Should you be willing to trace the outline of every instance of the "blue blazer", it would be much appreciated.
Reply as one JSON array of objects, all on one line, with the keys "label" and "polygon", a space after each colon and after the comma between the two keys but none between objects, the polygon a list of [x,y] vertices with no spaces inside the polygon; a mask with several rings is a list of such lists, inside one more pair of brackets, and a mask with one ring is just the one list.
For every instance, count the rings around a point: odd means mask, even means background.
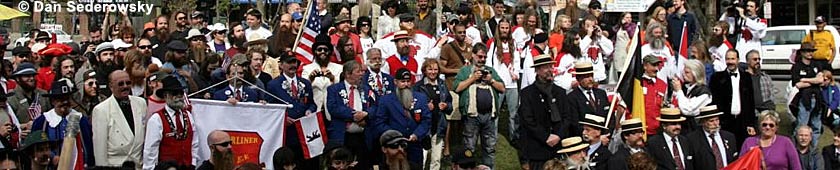
[{"label": "blue blazer", "polygon": [[[84,163],[89,166],[95,165],[92,137],[92,127],[91,120],[86,116],[81,116],[79,123],[80,133],[84,155]],[[46,133],[48,138],[51,141],[55,141],[60,144],[63,143],[65,132],[64,132],[68,123],[66,118],[61,120],[61,122],[55,127],[51,127],[48,120],[46,119],[45,115],[41,115],[33,121],[33,125],[32,126],[33,130],[42,130]],[[59,155],[61,150],[62,144],[52,150],[53,157]],[[54,110],[49,111],[54,113]]]},{"label": "blue blazer", "polygon": [[[310,81],[296,76],[298,92],[297,100],[291,96],[291,85],[285,76],[281,75],[269,82],[266,90],[271,94],[278,97],[292,106],[292,107],[285,110],[288,117],[295,119],[303,117],[307,111],[314,113],[318,110],[313,100],[313,90]],[[285,146],[300,148],[300,145],[297,132],[296,127],[292,126],[288,126],[287,128],[294,128],[285,130]],[[275,103],[286,104],[270,96],[266,96],[269,103]]]},{"label": "blue blazer", "polygon": [[[234,91],[230,90],[229,86],[218,90],[213,93],[213,100],[217,100],[224,101],[228,99],[229,98],[234,97]],[[259,94],[256,92],[257,91],[246,86],[242,86],[243,92],[244,97],[243,95],[244,100],[239,102],[257,102],[258,100]]]},{"label": "blue blazer", "polygon": [[[327,128],[328,134],[328,143],[342,145],[344,144],[344,135],[346,131],[346,122],[353,122],[353,114],[354,110],[348,106],[341,94],[342,93],[350,94],[346,91],[346,87],[344,81],[340,81],[330,86],[327,89],[326,111],[331,115],[331,119],[329,127]],[[367,142],[369,145],[378,138],[379,133],[374,130],[370,124],[371,122],[370,115],[375,115],[377,109],[376,102],[373,101],[371,95],[373,92],[369,89],[367,89],[361,84],[357,90],[361,93],[362,105],[363,111],[368,112],[368,116],[365,121],[369,124],[365,127],[365,134],[367,137]]]},{"label": "blue blazer", "polygon": [[361,80],[362,80],[361,86],[364,86],[365,89],[371,89],[374,93],[375,95],[373,97],[374,102],[378,101],[378,99],[387,94],[391,94],[391,93],[395,92],[396,86],[395,81],[394,83],[394,78],[387,73],[385,72],[381,72],[382,78],[384,80],[381,85],[385,87],[383,88],[372,88],[377,85],[376,84],[375,79],[371,77],[371,73],[370,71],[366,71],[363,76]]},{"label": "blue blazer", "polygon": [[[383,132],[391,129],[396,130],[407,136],[412,134],[417,136],[419,140],[428,135],[431,124],[431,113],[427,106],[428,100],[425,94],[414,91],[413,93],[415,101],[414,107],[409,112],[410,117],[405,117],[405,111],[406,111],[395,94],[390,94],[386,95],[381,99],[379,107],[380,110],[374,118],[373,124],[377,130]],[[420,120],[418,121],[415,119],[419,116]]]}]

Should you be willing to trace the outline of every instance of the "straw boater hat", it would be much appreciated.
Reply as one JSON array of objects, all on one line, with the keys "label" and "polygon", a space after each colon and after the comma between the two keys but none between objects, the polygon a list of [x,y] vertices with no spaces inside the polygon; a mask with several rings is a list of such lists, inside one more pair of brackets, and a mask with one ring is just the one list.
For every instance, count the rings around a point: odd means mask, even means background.
[{"label": "straw boater hat", "polygon": [[621,130],[622,132],[626,132],[630,131],[637,130],[644,128],[644,127],[640,119],[638,118],[634,118],[632,119],[628,119],[621,122]]},{"label": "straw boater hat", "polygon": [[394,32],[394,33],[392,41],[396,42],[397,40],[404,39],[411,39],[411,37],[409,35],[408,31],[402,30],[401,30]]},{"label": "straw boater hat", "polygon": [[568,153],[583,150],[581,149],[586,149],[589,145],[588,143],[584,143],[582,138],[578,136],[574,137],[572,137],[564,139],[561,141],[562,149],[556,152],[559,153]]},{"label": "straw boater hat", "polygon": [[579,122],[581,124],[590,126],[598,128],[603,130],[607,130],[608,129],[604,126],[605,122],[605,118],[601,116],[593,114],[586,114],[583,120]]},{"label": "straw boater hat", "polygon": [[717,116],[722,114],[724,113],[718,110],[716,105],[709,105],[700,108],[700,114],[694,118],[699,119],[709,118],[715,116]]},{"label": "straw boater hat", "polygon": [[661,109],[660,110],[661,114],[659,118],[658,116],[656,119],[661,122],[681,122],[686,120],[687,119],[680,114],[680,110],[676,108],[663,108]]},{"label": "straw boater hat", "polygon": [[594,69],[593,68],[592,63],[588,62],[575,62],[574,70],[575,68],[575,71],[571,74],[577,75],[588,74],[592,74],[594,73]]},{"label": "straw boater hat", "polygon": [[539,55],[534,58],[534,65],[532,66],[533,68],[538,67],[542,65],[549,64],[555,64],[556,62],[552,59],[550,55],[544,54],[543,55]]}]

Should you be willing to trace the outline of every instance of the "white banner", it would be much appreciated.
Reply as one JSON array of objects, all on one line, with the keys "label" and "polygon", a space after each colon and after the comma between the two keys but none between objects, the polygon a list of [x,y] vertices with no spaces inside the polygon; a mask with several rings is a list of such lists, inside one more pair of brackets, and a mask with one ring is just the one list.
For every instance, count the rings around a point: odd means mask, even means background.
[{"label": "white banner", "polygon": [[272,164],[272,160],[274,151],[282,146],[283,142],[285,110],[290,105],[249,103],[241,102],[234,106],[225,101],[218,101],[198,99],[190,99],[197,132],[199,139],[199,160],[208,160],[210,157],[210,151],[208,146],[207,137],[212,130],[222,130],[227,132],[231,137],[232,150],[235,156],[234,162],[237,166],[247,162],[253,162],[259,164],[264,163],[267,168],[271,170]]},{"label": "white banner", "polygon": [[322,117],[323,112],[317,112],[319,113],[309,115],[301,118],[297,122],[296,120],[295,124],[298,134],[298,138],[300,141],[302,147],[303,145],[303,154],[305,159],[309,159],[317,156],[322,154],[327,142],[327,140],[325,124]]}]

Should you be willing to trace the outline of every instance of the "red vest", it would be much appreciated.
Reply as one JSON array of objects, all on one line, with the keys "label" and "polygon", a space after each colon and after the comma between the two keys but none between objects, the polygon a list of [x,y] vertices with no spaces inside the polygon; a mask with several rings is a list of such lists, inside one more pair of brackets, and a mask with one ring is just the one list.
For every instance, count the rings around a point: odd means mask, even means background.
[{"label": "red vest", "polygon": [[[160,110],[154,113],[160,116],[163,132],[162,137],[160,144],[159,151],[159,162],[168,161],[176,161],[180,165],[184,165],[188,166],[192,165],[192,153],[191,146],[193,138],[193,132],[192,125],[189,119],[189,114],[182,112],[182,115],[185,120],[182,125],[186,130],[186,138],[181,140],[177,140],[174,135],[167,135],[170,134],[175,134],[170,127],[169,121],[166,120],[167,116],[165,108]],[[172,120],[174,124],[176,121],[182,121],[180,120],[175,120],[177,117]]]},{"label": "red vest", "polygon": [[[416,74],[417,70],[418,70],[419,66],[417,62],[413,57],[409,57],[408,62],[407,61],[404,65],[397,55],[396,54],[387,58],[386,61],[389,65],[390,69],[389,72],[391,76],[397,77],[396,72],[398,70],[401,68],[405,68],[409,70],[411,72],[415,74]],[[415,78],[413,75],[411,79],[413,83]]]},{"label": "red vest", "polygon": [[667,83],[662,80],[657,78],[655,82],[652,83],[644,78],[642,78],[641,84],[644,92],[646,88],[646,93],[644,93],[645,103],[645,119],[647,128],[646,133],[649,135],[657,134],[656,133],[659,127],[659,121],[655,119],[660,116],[660,110],[666,93],[667,87]]}]

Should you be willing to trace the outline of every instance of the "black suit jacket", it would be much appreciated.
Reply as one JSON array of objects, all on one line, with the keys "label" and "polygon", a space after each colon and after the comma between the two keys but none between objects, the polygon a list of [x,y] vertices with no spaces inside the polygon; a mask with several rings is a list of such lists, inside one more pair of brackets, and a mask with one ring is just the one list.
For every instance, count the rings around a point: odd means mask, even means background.
[{"label": "black suit jacket", "polygon": [[606,118],[610,104],[607,98],[606,91],[602,89],[597,88],[591,89],[594,95],[597,102],[595,103],[596,107],[594,108],[591,107],[589,98],[585,95],[585,91],[580,88],[574,88],[572,92],[568,94],[570,106],[577,108],[579,116],[579,120],[583,119],[585,114],[593,113]]},{"label": "black suit jacket", "polygon": [[609,167],[607,167],[611,170],[629,170],[627,160],[631,155],[630,149],[623,145],[621,146],[619,146],[619,147],[616,151],[609,159]]},{"label": "black suit jacket", "polygon": [[720,115],[720,125],[724,131],[728,131],[734,134],[736,138],[738,147],[748,137],[746,129],[748,127],[754,127],[757,119],[755,112],[753,97],[753,89],[751,77],[748,73],[739,69],[738,73],[740,77],[739,85],[741,112],[738,116],[731,115],[732,99],[733,92],[730,75],[727,71],[716,72],[712,77],[710,83],[710,89],[712,89],[713,103],[725,114]]},{"label": "black suit jacket", "polygon": [[831,169],[833,170],[840,169],[840,159],[838,159],[838,155],[837,155],[835,150],[837,147],[833,145],[830,145],[823,148],[822,153],[823,159],[825,163],[825,169]]},{"label": "black suit jacket", "polygon": [[[545,142],[551,134],[557,135],[562,138],[570,136],[568,130],[571,125],[568,122],[575,116],[571,116],[573,112],[569,112],[569,107],[566,107],[566,96],[565,89],[552,84],[551,97],[542,92],[534,85],[528,86],[522,90],[520,98],[521,104],[518,111],[521,131],[520,143],[520,148],[526,158],[530,160],[548,160],[554,157],[555,153],[560,145],[550,146]],[[554,105],[562,116],[561,120],[552,119],[551,105]]]},{"label": "black suit jacket", "polygon": [[[649,138],[648,143],[646,150],[649,154],[657,163],[657,170],[676,170],[677,166],[673,158],[671,151],[672,150],[665,140],[663,133],[659,133]],[[689,145],[689,140],[685,137],[680,134],[677,138],[683,153],[681,158],[683,159],[685,170],[693,170],[693,157],[694,153],[692,149]]]},{"label": "black suit jacket", "polygon": [[[710,146],[709,138],[704,131],[701,129],[693,132],[687,135],[688,140],[694,152],[694,170],[714,170],[716,162],[714,156],[711,145]],[[724,144],[725,151],[720,153],[721,155],[726,157],[726,162],[730,163],[737,159],[740,146],[735,146],[736,140],[733,134],[729,132],[725,131],[720,131],[719,133],[723,141],[720,142]]]},{"label": "black suit jacket", "polygon": [[595,170],[608,170],[609,164],[609,160],[612,156],[612,153],[609,151],[607,146],[603,145],[602,145],[597,148],[593,154],[589,155],[590,165],[589,164],[590,169]]}]

